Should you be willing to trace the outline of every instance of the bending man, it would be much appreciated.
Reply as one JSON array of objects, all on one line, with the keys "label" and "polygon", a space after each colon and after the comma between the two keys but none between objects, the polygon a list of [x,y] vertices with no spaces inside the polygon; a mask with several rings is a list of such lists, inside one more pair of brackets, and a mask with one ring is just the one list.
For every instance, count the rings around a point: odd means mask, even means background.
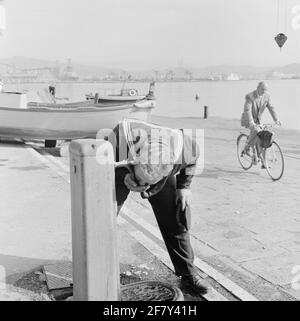
[{"label": "bending man", "polygon": [[182,283],[187,285],[200,294],[205,294],[208,289],[207,284],[202,279],[193,263],[194,256],[190,241],[189,229],[190,225],[190,208],[191,196],[190,185],[196,169],[196,163],[199,156],[199,149],[195,139],[185,134],[185,130],[179,130],[158,126],[137,120],[126,119],[118,124],[113,131],[107,138],[113,144],[116,162],[127,161],[128,165],[116,167],[116,191],[118,210],[122,207],[130,191],[138,192],[150,202],[163,238],[175,270],[176,275],[181,276]]}]

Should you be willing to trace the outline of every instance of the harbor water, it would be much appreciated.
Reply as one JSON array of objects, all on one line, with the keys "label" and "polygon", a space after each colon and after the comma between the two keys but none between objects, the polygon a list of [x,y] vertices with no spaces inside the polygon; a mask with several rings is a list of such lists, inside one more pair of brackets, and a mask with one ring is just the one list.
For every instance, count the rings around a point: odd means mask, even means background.
[{"label": "harbor water", "polygon": [[[258,81],[254,80],[248,81],[215,81],[183,82],[156,82],[155,95],[157,99],[157,106],[154,112],[155,115],[174,117],[203,117],[204,110],[203,106],[208,106],[208,110],[209,116],[214,116],[226,118],[240,118],[246,94],[252,91],[256,88]],[[300,130],[300,79],[295,79],[291,80],[267,80],[272,103],[276,108],[277,113],[285,128],[295,129]],[[123,83],[112,83],[105,82],[101,83],[56,83],[56,97],[68,97],[71,102],[85,99],[85,95],[89,93],[110,94],[116,94],[121,90]],[[26,90],[31,89],[38,90],[47,88],[48,84],[16,84],[4,86],[6,90]],[[136,88],[140,94],[148,93],[149,83],[143,82],[137,83],[127,83],[125,88]],[[271,118],[268,112],[264,113],[263,122],[271,122]],[[198,95],[199,99],[194,98]]]}]

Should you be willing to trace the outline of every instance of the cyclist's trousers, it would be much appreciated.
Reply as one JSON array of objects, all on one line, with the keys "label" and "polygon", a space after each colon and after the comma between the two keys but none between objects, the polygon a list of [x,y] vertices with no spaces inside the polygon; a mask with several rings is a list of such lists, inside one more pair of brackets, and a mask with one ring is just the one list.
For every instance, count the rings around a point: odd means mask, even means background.
[{"label": "cyclist's trousers", "polygon": [[250,129],[251,128],[247,127],[250,131],[247,142],[247,147],[254,147],[257,142],[258,139],[257,134],[259,132],[258,130],[254,128]]}]

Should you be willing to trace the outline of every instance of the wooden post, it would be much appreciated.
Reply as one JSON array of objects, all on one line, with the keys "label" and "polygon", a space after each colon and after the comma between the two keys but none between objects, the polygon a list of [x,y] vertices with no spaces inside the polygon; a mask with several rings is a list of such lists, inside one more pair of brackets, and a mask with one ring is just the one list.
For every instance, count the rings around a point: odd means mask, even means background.
[{"label": "wooden post", "polygon": [[73,301],[93,301],[97,300],[106,301],[116,301],[120,299],[120,283],[119,266],[117,246],[117,234],[116,227],[117,209],[115,193],[115,182],[113,149],[111,144],[107,141],[101,140],[88,139],[72,141],[69,148],[70,155],[71,197],[72,225],[72,246],[73,268]]},{"label": "wooden post", "polygon": [[208,106],[204,106],[204,119],[207,119],[208,117]]},{"label": "wooden post", "polygon": [[99,97],[99,93],[95,93],[94,99],[94,103],[97,104],[98,104]]}]

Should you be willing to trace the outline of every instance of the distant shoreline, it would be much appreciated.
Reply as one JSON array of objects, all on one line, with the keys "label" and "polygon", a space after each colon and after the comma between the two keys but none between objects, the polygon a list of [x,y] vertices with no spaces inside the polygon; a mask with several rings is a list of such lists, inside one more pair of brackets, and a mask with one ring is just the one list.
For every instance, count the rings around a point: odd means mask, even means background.
[{"label": "distant shoreline", "polygon": [[[264,80],[269,81],[289,81],[300,80],[300,77],[296,78],[281,78],[277,79],[271,78],[260,78],[250,79],[228,80],[219,80],[203,79],[185,80],[181,79],[167,80],[152,80],[154,79],[136,80],[126,81],[125,84],[136,83],[148,83],[154,81],[157,83],[195,83],[200,82],[223,83],[233,83],[237,82],[258,81]],[[125,82],[121,80],[108,80],[86,81],[73,81],[51,80],[45,81],[39,81],[17,82],[5,82],[4,85],[17,85],[40,84],[49,84],[54,83],[55,85],[64,84],[98,84],[105,83],[122,84]]]}]

